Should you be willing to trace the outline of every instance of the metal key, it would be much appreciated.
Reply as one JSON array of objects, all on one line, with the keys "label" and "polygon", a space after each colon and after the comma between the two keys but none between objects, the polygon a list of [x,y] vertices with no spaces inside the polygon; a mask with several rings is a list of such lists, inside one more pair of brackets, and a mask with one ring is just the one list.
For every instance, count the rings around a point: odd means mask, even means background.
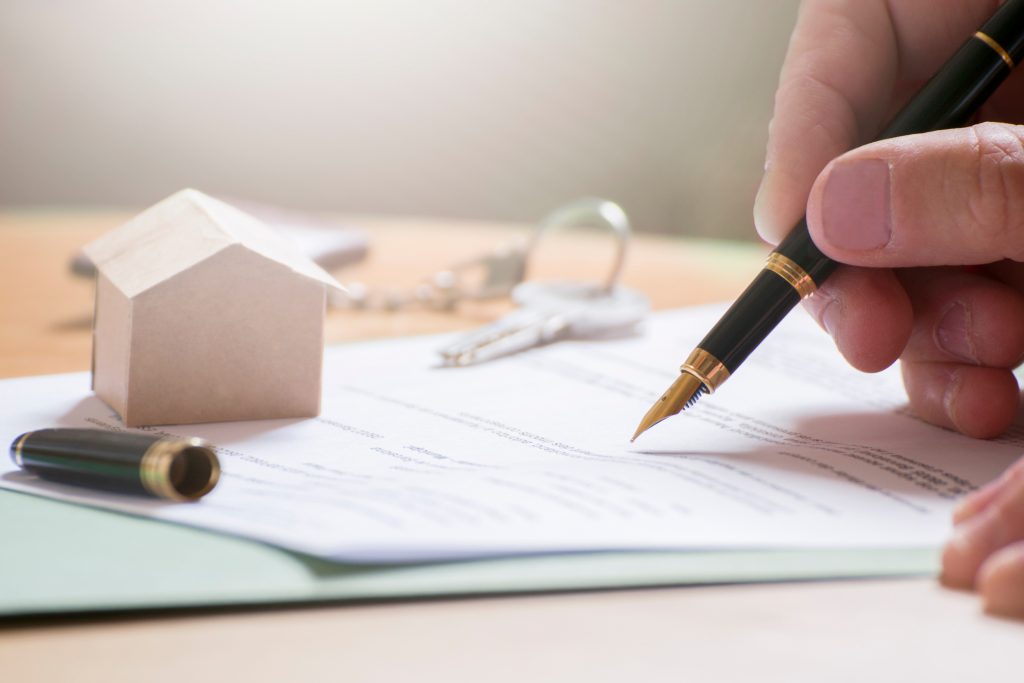
[{"label": "metal key", "polygon": [[465,366],[518,352],[566,338],[593,338],[628,330],[642,320],[650,310],[647,297],[637,291],[621,287],[608,288],[594,283],[570,281],[532,281],[519,284],[512,291],[511,297],[520,307],[507,315],[464,336],[439,351],[446,365]]}]

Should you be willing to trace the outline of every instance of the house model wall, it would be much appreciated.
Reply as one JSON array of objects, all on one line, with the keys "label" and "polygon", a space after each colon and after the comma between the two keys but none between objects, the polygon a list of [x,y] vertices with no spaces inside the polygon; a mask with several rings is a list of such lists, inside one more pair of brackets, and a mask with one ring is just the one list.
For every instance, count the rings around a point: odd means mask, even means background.
[{"label": "house model wall", "polygon": [[220,201],[193,190],[184,190],[161,202],[84,248],[98,268],[93,353],[93,390],[120,415],[127,426],[306,417],[319,414],[326,287],[340,288],[335,280],[260,221]]}]

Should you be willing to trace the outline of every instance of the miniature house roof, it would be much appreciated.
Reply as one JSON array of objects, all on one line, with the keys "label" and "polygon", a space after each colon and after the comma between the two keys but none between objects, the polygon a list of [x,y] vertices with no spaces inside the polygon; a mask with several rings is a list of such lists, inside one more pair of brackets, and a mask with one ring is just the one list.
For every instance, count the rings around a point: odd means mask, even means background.
[{"label": "miniature house roof", "polygon": [[207,259],[225,248],[238,244],[305,277],[335,289],[341,289],[336,280],[299,251],[292,243],[255,218],[223,202],[195,190],[187,189],[176,193],[146,210],[117,229],[100,237],[85,247],[85,253],[111,282],[129,298],[133,297]]}]

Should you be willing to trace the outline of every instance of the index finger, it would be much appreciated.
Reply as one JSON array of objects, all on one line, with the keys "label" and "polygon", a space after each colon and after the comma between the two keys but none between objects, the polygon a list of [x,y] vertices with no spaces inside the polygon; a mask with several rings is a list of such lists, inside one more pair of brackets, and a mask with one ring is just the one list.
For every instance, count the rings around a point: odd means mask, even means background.
[{"label": "index finger", "polygon": [[755,203],[755,225],[763,238],[775,244],[781,240],[805,212],[807,197],[817,175],[835,157],[874,138],[893,108],[894,93],[926,80],[1000,4],[998,0],[805,0],[800,10],[776,92],[774,117],[770,126],[764,178]]}]

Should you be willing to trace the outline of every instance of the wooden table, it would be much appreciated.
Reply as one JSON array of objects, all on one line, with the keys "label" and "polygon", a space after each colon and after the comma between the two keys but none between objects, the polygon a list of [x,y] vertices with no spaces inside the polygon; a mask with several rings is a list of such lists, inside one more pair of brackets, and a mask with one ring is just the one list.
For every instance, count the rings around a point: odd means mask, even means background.
[{"label": "wooden table", "polygon": [[[917,579],[655,589],[520,597],[426,601],[401,604],[276,609],[151,617],[128,616],[89,620],[49,619],[0,625],[0,679],[10,681],[337,680],[341,681],[466,680],[509,681],[539,680],[836,681],[976,681],[988,676],[1017,681],[1024,672],[1024,624],[983,616],[974,595],[941,589],[934,581]],[[66,263],[77,247],[123,220],[122,214],[91,212],[0,212],[0,315],[0,377],[88,369],[90,349],[91,283],[70,276]],[[661,237],[636,238],[624,280],[648,293],[658,308],[733,298],[756,269],[763,254],[754,246],[727,246]],[[351,223],[371,228],[373,252],[364,264],[337,274],[344,281],[411,286],[422,276],[526,233],[523,227],[445,222],[352,219]],[[467,306],[456,312],[330,312],[327,335],[333,341],[470,328],[500,312],[501,304]],[[553,235],[546,239],[531,273],[538,276],[600,276],[612,245],[603,235]]]}]

